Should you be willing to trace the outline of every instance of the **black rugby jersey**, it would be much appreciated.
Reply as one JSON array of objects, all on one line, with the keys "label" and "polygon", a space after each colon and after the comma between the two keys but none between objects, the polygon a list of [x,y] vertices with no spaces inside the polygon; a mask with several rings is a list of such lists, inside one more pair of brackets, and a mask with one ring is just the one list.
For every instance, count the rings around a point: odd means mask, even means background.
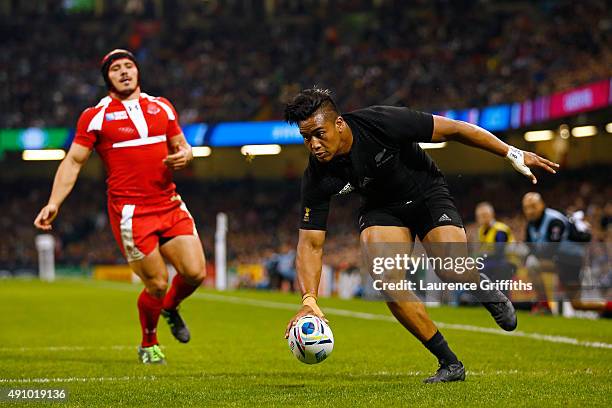
[{"label": "black rugby jersey", "polygon": [[311,154],[302,179],[301,229],[325,230],[331,197],[337,194],[345,194],[354,191],[361,195],[363,207],[373,208],[411,201],[417,202],[429,188],[445,184],[444,177],[432,159],[417,143],[422,142],[431,142],[433,131],[433,115],[402,107],[380,106],[373,106],[341,115],[353,133],[353,142],[350,152],[346,155],[333,158],[329,163],[321,163]]}]

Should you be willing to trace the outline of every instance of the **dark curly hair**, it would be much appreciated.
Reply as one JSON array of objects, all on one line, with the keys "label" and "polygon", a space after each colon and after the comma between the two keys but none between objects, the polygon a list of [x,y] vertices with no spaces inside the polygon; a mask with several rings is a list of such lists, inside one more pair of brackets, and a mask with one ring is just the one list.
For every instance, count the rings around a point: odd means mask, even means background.
[{"label": "dark curly hair", "polygon": [[337,116],[339,113],[337,106],[331,95],[331,91],[327,89],[323,89],[314,87],[316,88],[305,89],[298,94],[286,105],[284,113],[285,121],[290,124],[296,124],[311,117],[316,112],[321,109],[325,111],[325,113],[333,113]]}]

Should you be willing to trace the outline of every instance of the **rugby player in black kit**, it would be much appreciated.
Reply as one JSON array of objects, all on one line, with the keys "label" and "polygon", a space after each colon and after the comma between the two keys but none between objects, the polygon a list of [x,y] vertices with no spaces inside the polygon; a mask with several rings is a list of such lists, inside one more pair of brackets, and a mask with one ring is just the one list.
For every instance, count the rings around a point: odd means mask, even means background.
[{"label": "rugby player in black kit", "polygon": [[[288,123],[297,124],[310,154],[309,163],[302,180],[302,208],[296,264],[303,306],[289,322],[285,336],[300,317],[311,314],[325,318],[316,302],[321,273],[323,249],[330,200],[333,195],[354,191],[360,194],[362,201],[359,219],[361,244],[392,243],[412,243],[416,235],[421,240],[431,257],[447,255],[444,245],[438,246],[432,243],[455,243],[454,248],[460,247],[459,255],[468,256],[465,230],[443,175],[428,154],[421,149],[419,142],[437,143],[452,140],[483,149],[508,159],[516,170],[537,182],[529,167],[540,167],[554,174],[558,165],[536,155],[508,145],[489,132],[475,125],[401,107],[373,106],[340,115],[329,91],[315,88],[302,91],[285,107],[285,119]],[[426,383],[460,381],[465,379],[465,369],[430,318],[422,302],[387,299],[387,305],[399,322],[417,338],[438,358],[439,368],[434,375],[426,379]],[[500,291],[476,289],[472,293],[487,309],[501,328],[507,331],[515,330],[517,323],[516,314],[511,302]],[[443,281],[469,279],[476,283],[487,277],[476,272],[462,275],[435,270]]]}]

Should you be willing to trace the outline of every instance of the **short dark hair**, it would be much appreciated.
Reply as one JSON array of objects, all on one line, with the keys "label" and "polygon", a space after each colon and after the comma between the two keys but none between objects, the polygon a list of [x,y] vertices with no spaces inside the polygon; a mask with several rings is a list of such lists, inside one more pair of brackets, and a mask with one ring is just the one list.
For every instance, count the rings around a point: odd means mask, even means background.
[{"label": "short dark hair", "polygon": [[339,113],[337,106],[331,95],[331,91],[327,89],[323,89],[314,87],[316,88],[305,89],[298,94],[286,105],[284,114],[286,122],[290,124],[296,124],[299,122],[307,119],[320,109],[337,114]]}]

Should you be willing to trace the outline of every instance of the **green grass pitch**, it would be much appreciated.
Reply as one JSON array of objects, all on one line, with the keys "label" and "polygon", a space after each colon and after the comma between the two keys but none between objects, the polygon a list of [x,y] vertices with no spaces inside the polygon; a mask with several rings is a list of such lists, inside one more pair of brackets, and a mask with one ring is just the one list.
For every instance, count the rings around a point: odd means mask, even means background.
[{"label": "green grass pitch", "polygon": [[[430,315],[438,322],[444,323],[443,333],[468,370],[466,382],[461,383],[426,385],[420,381],[437,368],[435,359],[398,324],[391,320],[384,304],[378,302],[321,300],[321,307],[327,311],[336,342],[333,354],[320,365],[308,366],[297,361],[291,354],[283,337],[285,324],[297,308],[298,296],[264,292],[216,292],[201,290],[183,304],[183,315],[192,332],[192,341],[185,346],[174,340],[164,322],[160,321],[160,340],[168,360],[167,366],[142,366],[137,362],[136,349],[139,339],[136,302],[139,285],[77,280],[60,280],[54,283],[22,280],[2,280],[0,286],[0,388],[66,388],[69,393],[68,401],[53,406],[103,407],[274,406],[511,406],[612,406],[612,322],[530,316],[524,313],[519,315],[519,336],[502,335],[498,332],[474,331],[474,326],[493,329],[495,324],[483,308],[430,308]],[[28,404],[0,402],[0,406],[42,406],[40,402]],[[532,333],[550,336],[542,338]]]}]

